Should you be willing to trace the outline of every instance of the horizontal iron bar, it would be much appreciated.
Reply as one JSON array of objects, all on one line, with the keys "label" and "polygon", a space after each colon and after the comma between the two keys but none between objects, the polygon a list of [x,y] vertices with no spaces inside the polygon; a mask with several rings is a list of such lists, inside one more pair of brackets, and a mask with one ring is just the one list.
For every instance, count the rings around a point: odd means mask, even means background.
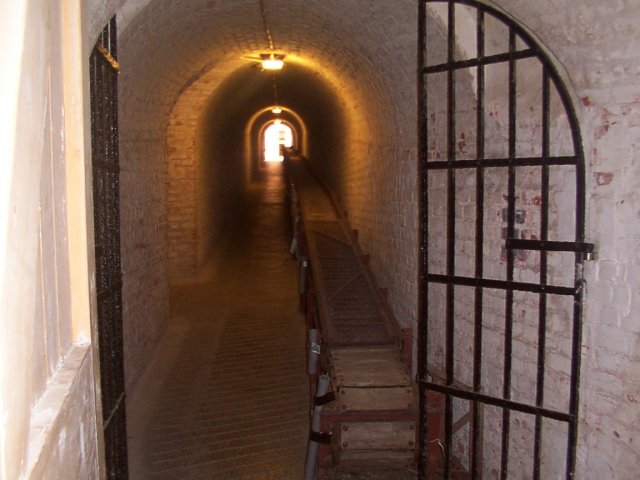
[{"label": "horizontal iron bar", "polygon": [[459,398],[472,401],[478,401],[484,404],[500,407],[532,415],[536,415],[564,422],[570,422],[575,421],[575,416],[569,413],[561,412],[531,405],[525,404],[511,400],[499,398],[476,392],[465,390],[421,380],[420,383],[428,389],[453,396]]},{"label": "horizontal iron bar", "polygon": [[532,49],[523,50],[514,52],[507,52],[499,54],[464,60],[450,62],[429,66],[423,68],[423,73],[428,74],[444,72],[448,71],[450,69],[459,69],[476,67],[505,62],[512,60],[518,60],[536,57],[538,53]]},{"label": "horizontal iron bar", "polygon": [[430,161],[426,163],[426,170],[447,169],[451,168],[458,169],[466,169],[484,167],[506,167],[549,166],[576,165],[577,161],[577,157],[573,156],[559,156],[557,157],[524,157],[511,159],[507,158],[502,158],[490,159],[486,158],[470,160],[440,161]]},{"label": "horizontal iron bar", "polygon": [[473,287],[480,287],[501,290],[510,290],[537,293],[543,293],[559,295],[574,296],[578,293],[577,288],[548,285],[544,285],[522,282],[516,282],[503,280],[454,276],[435,274],[427,274],[426,278],[428,282],[444,284],[449,284]]},{"label": "horizontal iron bar", "polygon": [[591,243],[579,242],[543,241],[544,240],[516,239],[510,238],[506,240],[506,248],[510,249],[527,250],[556,251],[554,252],[569,252],[594,253],[594,244]]}]

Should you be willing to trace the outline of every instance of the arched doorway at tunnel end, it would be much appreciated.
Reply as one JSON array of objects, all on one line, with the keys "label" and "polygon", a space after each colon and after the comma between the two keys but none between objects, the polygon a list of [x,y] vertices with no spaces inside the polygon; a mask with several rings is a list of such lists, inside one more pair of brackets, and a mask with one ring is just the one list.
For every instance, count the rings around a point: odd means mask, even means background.
[{"label": "arched doorway at tunnel end", "polygon": [[[279,157],[279,144],[283,143],[289,147],[287,140],[290,133],[290,145],[304,155],[307,155],[307,131],[305,123],[297,113],[289,108],[279,105],[280,113],[274,115],[273,110],[275,106],[266,107],[256,112],[248,122],[245,131],[245,162],[248,184],[256,179],[265,163],[269,162],[271,158],[266,157]],[[275,135],[276,146],[270,146],[267,136]]]},{"label": "arched doorway at tunnel end", "polygon": [[281,153],[281,147],[292,148],[297,149],[297,133],[288,122],[278,118],[269,122],[262,127],[259,137],[261,160],[262,163],[280,162],[284,159]]}]

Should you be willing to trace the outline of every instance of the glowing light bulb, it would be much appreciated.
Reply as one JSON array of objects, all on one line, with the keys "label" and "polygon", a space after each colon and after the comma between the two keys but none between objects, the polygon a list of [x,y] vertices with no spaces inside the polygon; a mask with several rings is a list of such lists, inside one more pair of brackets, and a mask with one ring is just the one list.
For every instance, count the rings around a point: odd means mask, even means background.
[{"label": "glowing light bulb", "polygon": [[261,63],[263,70],[281,70],[284,65],[284,59],[285,55],[281,54],[271,53],[260,54],[262,61],[261,59]]},{"label": "glowing light bulb", "polygon": [[282,69],[284,64],[283,60],[274,58],[270,58],[262,61],[262,68],[265,70],[280,70]]},{"label": "glowing light bulb", "polygon": [[276,107],[272,109],[271,112],[275,114],[280,114],[282,111],[282,109],[278,107]]}]

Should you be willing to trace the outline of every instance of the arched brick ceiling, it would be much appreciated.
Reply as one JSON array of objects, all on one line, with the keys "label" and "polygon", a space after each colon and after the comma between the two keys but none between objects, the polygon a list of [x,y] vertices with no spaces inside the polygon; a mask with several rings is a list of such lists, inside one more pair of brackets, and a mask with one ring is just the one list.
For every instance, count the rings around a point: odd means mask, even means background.
[{"label": "arched brick ceiling", "polygon": [[[394,125],[402,132],[407,118],[398,119],[412,113],[415,88],[415,2],[408,0],[370,3],[333,0],[318,2],[303,0],[267,0],[268,18],[276,49],[287,54],[287,67],[279,75],[283,84],[288,82],[292,93],[295,85],[305,83],[295,101],[321,107],[321,99],[333,95],[339,99],[337,104],[352,125],[359,125],[355,138],[365,140],[372,134],[378,136],[385,130],[382,125]],[[124,28],[120,35],[121,87],[123,132],[128,135],[161,138],[170,111],[180,95],[191,90],[193,106],[200,108],[219,84],[233,72],[251,63],[246,57],[266,51],[267,47],[258,0],[201,0],[183,1],[151,0],[131,19],[136,10],[130,6],[141,2],[126,2],[121,9]],[[322,82],[311,82],[313,75],[322,78]],[[282,87],[283,101],[286,89]]]},{"label": "arched brick ceiling", "polygon": [[[89,38],[92,42],[117,5],[122,35],[123,84],[134,91],[137,84],[146,85],[145,95],[129,105],[133,111],[146,111],[145,103],[154,100],[156,109],[166,114],[178,93],[213,67],[219,80],[243,64],[242,55],[258,52],[266,48],[258,0],[87,0]],[[411,103],[409,91],[414,92],[416,2],[411,0],[379,1],[333,0],[267,0],[270,22],[277,48],[323,69],[341,84],[375,84],[374,88],[387,98],[392,111],[404,109],[398,105]],[[502,7],[532,30],[570,72],[576,88],[591,88],[601,82],[611,82],[615,76],[605,77],[606,69],[596,68],[603,58],[588,52],[599,52],[599,44],[611,42],[625,32],[633,34],[634,16],[621,14],[616,25],[603,28],[599,19],[634,8],[629,2],[601,2],[589,0],[576,9],[572,0],[558,0],[549,5],[523,0],[496,0],[486,2]],[[633,56],[633,45],[618,41],[619,48],[611,54],[619,59]],[[125,106],[124,119],[130,110]]]}]

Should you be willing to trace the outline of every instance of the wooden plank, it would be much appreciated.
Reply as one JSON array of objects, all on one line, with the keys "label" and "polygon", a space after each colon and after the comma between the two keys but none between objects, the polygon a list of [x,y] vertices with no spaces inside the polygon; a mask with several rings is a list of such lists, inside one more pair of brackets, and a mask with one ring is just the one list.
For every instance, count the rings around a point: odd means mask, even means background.
[{"label": "wooden plank", "polygon": [[336,382],[339,387],[382,387],[405,386],[410,385],[410,379],[405,370],[398,351],[393,347],[384,347],[382,348],[350,348],[332,349],[330,357]]},{"label": "wooden plank", "polygon": [[414,450],[416,439],[416,423],[404,421],[392,421],[390,422],[342,422],[340,429],[340,446],[343,451],[348,450]]},{"label": "wooden plank", "polygon": [[342,411],[371,411],[394,410],[406,410],[412,408],[414,404],[414,394],[413,389],[409,386],[404,386],[400,387],[380,387],[363,388],[339,387],[338,394],[339,409]]}]

